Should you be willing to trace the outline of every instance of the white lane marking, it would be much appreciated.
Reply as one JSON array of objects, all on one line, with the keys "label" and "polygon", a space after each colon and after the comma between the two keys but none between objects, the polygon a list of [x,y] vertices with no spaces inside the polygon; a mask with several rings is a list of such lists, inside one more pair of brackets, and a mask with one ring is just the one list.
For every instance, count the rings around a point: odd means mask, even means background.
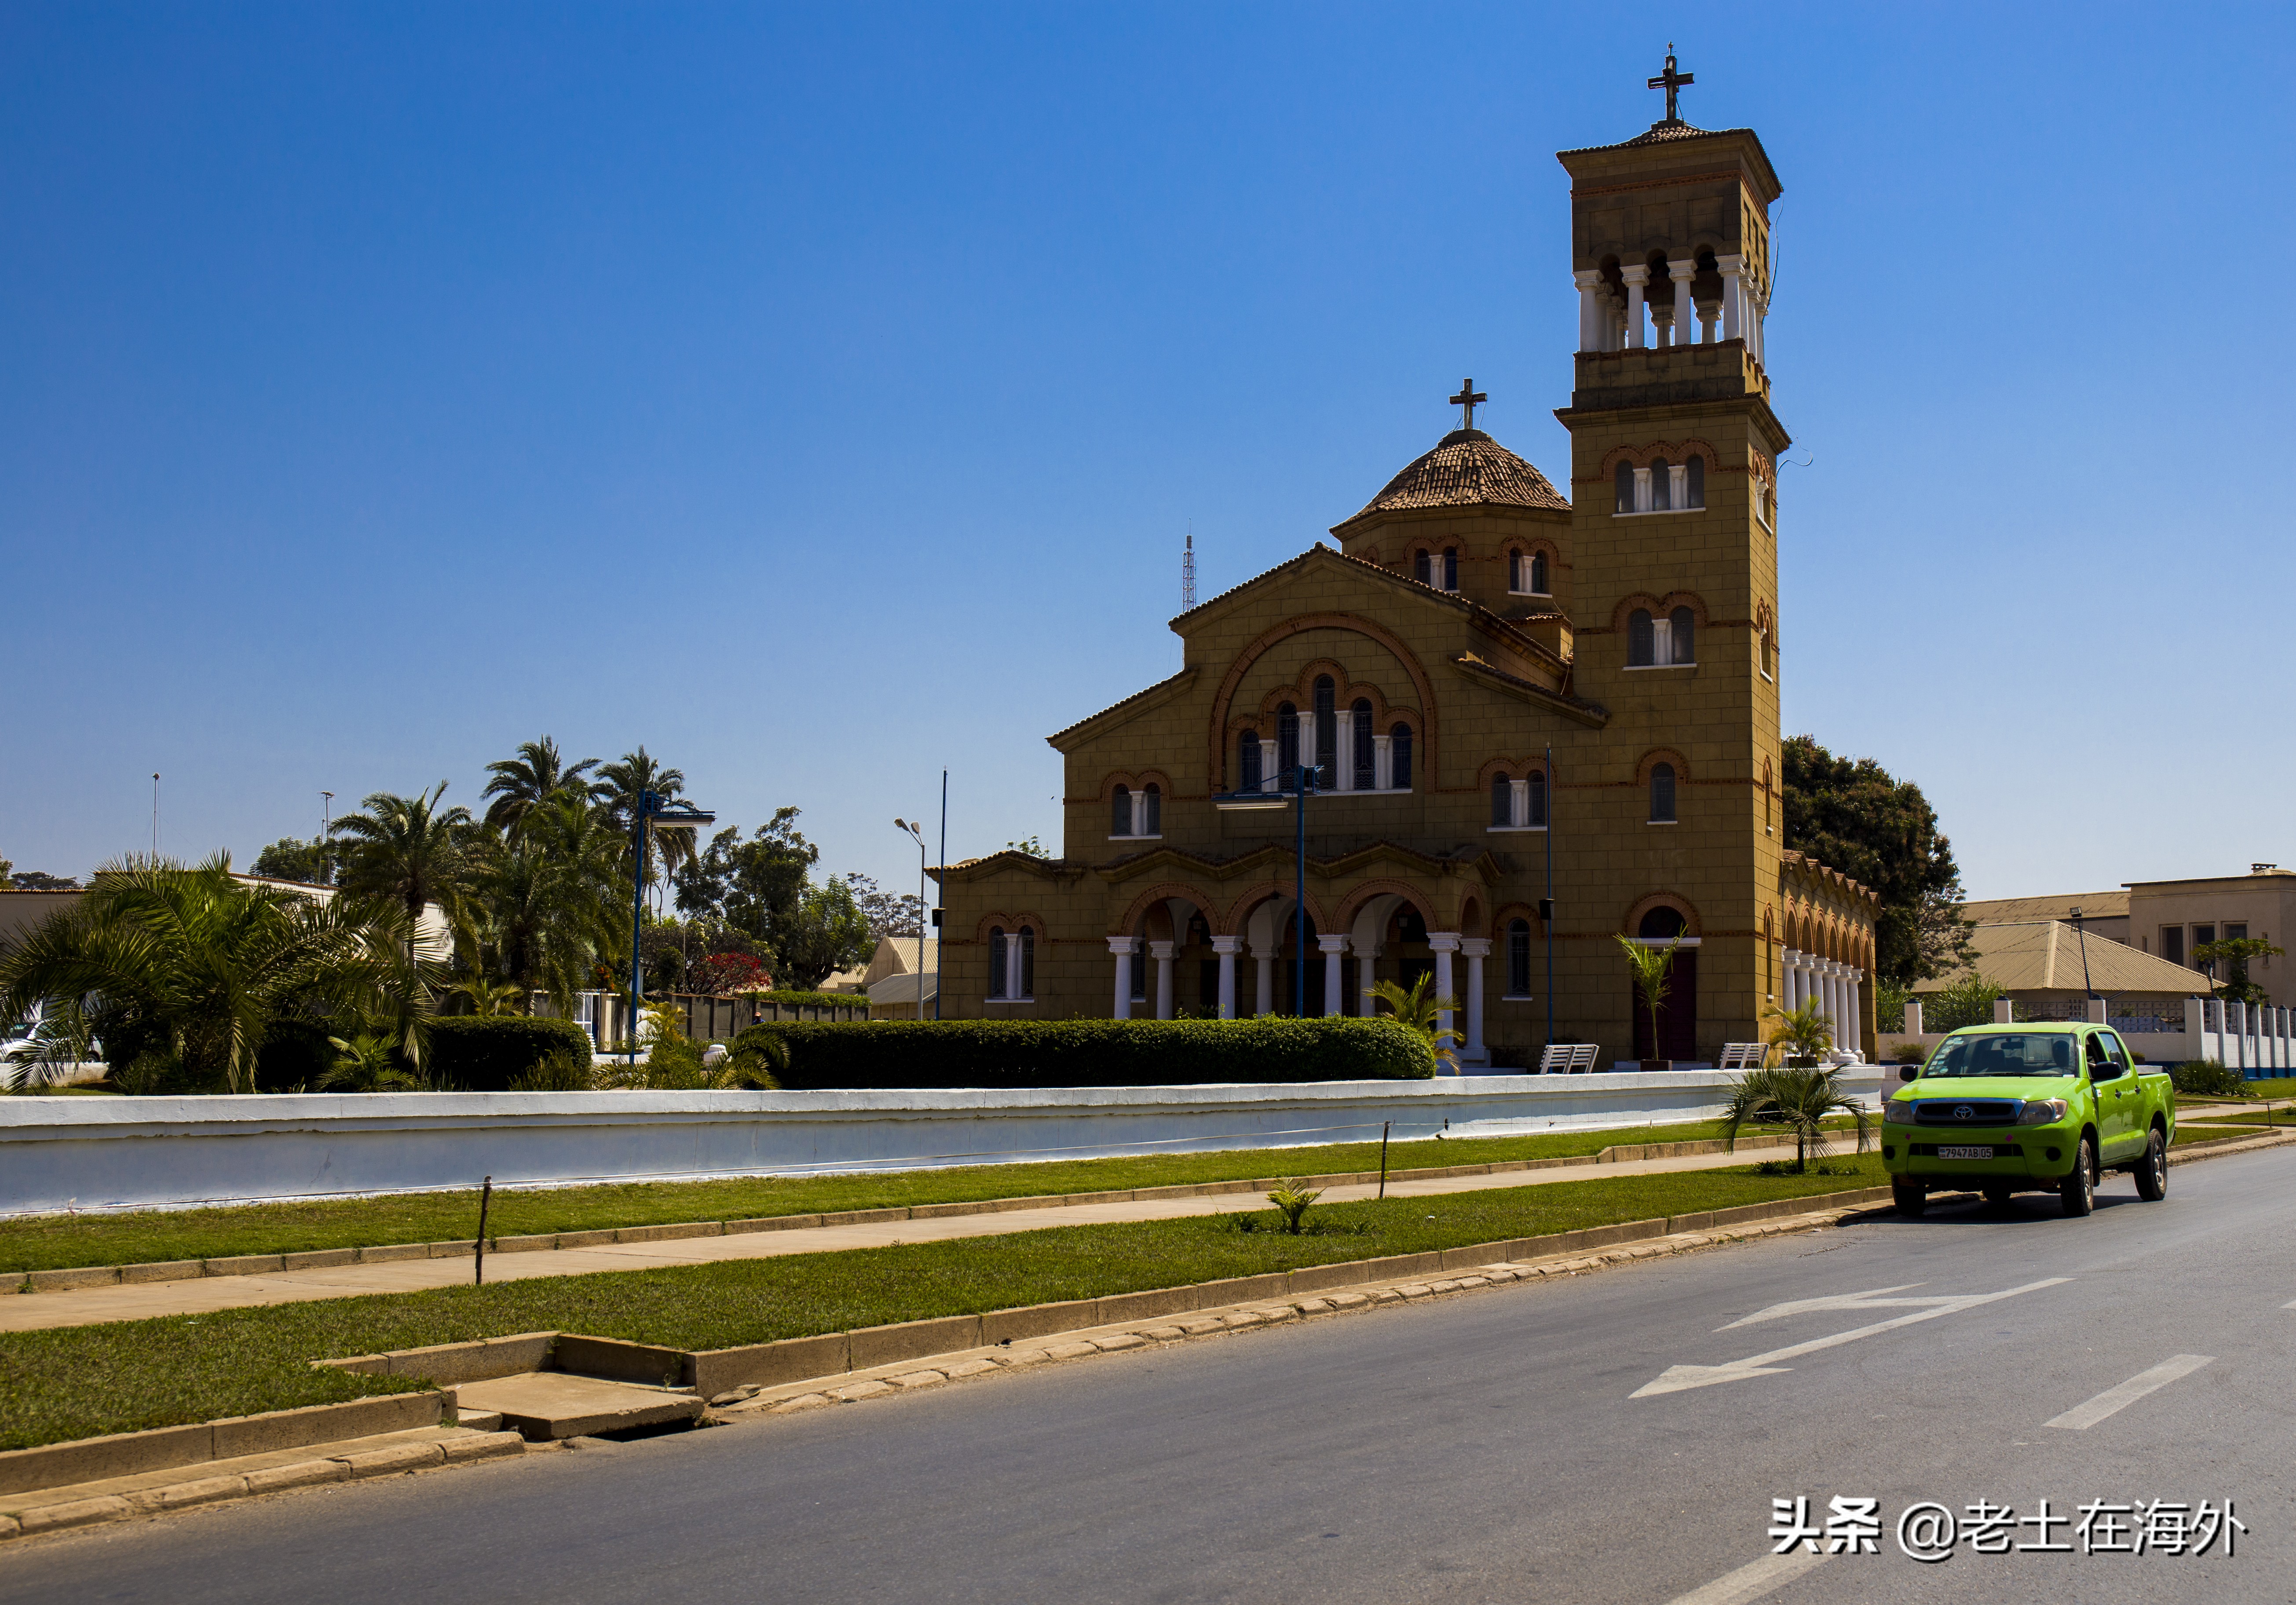
[{"label": "white lane marking", "polygon": [[1878,1323],[1714,1366],[1676,1365],[1631,1395],[1629,1398],[1640,1398],[1790,1370],[1778,1362],[1961,1311],[2065,1283],[2069,1278],[2052,1278],[1993,1294],[1969,1296]]},{"label": "white lane marking", "polygon": [[2292,1310],[2296,1310],[2296,1300],[2292,1300],[2280,1307],[2284,1309]]},{"label": "white lane marking", "polygon": [[1767,1307],[1716,1329],[1723,1331],[1799,1313],[1833,1310],[1859,1310],[1889,1307],[1925,1307],[1960,1303],[1956,1296],[1911,1297],[1883,1297],[1924,1284],[1915,1283],[1853,1293],[1785,1302]]},{"label": "white lane marking", "polygon": [[2046,1427],[2070,1429],[2086,1429],[2150,1394],[2211,1363],[2214,1357],[2191,1354],[2177,1355],[2099,1395],[2086,1403],[2044,1423]]},{"label": "white lane marking", "polygon": [[1670,1601],[1667,1605],[1745,1605],[1764,1597],[1823,1563],[1827,1556],[1800,1552],[1784,1555],[1767,1555]]}]

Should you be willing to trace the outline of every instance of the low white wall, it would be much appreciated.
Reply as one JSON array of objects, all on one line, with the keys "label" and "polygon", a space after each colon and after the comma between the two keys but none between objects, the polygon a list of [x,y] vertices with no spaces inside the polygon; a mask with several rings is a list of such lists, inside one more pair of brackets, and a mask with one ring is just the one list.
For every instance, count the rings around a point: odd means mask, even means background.
[{"label": "low white wall", "polygon": [[[1718,1115],[1734,1075],[1711,1072],[1451,1077],[1432,1081],[1019,1090],[387,1094],[167,1098],[0,1099],[0,1215],[474,1188],[486,1174],[501,1185],[805,1174],[1375,1140],[1385,1120],[1398,1138],[1496,1135],[1696,1121]],[[1871,1066],[1846,1071],[1844,1083],[1872,1104],[1881,1076]]]}]

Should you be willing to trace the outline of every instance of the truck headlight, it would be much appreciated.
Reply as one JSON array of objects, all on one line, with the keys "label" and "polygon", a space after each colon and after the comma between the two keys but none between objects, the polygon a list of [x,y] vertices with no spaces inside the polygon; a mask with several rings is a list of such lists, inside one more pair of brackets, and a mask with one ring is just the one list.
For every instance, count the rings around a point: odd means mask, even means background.
[{"label": "truck headlight", "polygon": [[1883,1119],[1886,1124],[1911,1124],[1915,1122],[1915,1114],[1912,1101],[1908,1099],[1891,1099],[1884,1104]]},{"label": "truck headlight", "polygon": [[2043,1125],[2054,1124],[2063,1119],[2067,1112],[2068,1105],[2064,1099],[2028,1100],[2023,1106],[2016,1124],[2022,1125]]}]

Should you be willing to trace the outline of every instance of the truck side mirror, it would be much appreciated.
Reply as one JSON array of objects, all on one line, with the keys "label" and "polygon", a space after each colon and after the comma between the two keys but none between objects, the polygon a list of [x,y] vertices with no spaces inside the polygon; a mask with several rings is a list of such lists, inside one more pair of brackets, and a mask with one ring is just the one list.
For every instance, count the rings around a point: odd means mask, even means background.
[{"label": "truck side mirror", "polygon": [[1908,1064],[1899,1066],[1898,1076],[1901,1082],[1909,1082],[1916,1079],[1919,1073],[1919,1066]]}]

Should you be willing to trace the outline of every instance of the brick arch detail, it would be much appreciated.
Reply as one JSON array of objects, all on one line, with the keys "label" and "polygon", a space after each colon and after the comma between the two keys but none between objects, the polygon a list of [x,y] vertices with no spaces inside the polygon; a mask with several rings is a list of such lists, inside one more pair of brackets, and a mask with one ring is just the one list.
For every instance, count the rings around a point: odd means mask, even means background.
[{"label": "brick arch detail", "polygon": [[1302,718],[1312,716],[1314,680],[1325,673],[1334,679],[1335,705],[1344,712],[1358,698],[1372,701],[1374,722],[1384,722],[1397,716],[1407,716],[1415,725],[1420,718],[1418,709],[1390,701],[1384,689],[1374,682],[1350,679],[1344,666],[1332,659],[1320,658],[1308,663],[1295,683],[1273,687],[1264,695],[1257,712],[1234,716],[1230,721],[1230,736],[1264,728],[1272,737],[1280,704],[1290,700]]},{"label": "brick arch detail", "polygon": [[1668,762],[1675,768],[1677,785],[1687,785],[1691,780],[1691,771],[1686,761],[1677,750],[1668,747],[1654,747],[1645,751],[1636,761],[1636,781],[1638,786],[1647,786],[1652,767],[1659,762]]},{"label": "brick arch detail", "polygon": [[1216,694],[1210,720],[1208,774],[1215,778],[1215,789],[1227,789],[1227,723],[1229,710],[1238,687],[1257,660],[1274,646],[1293,635],[1313,630],[1332,629],[1360,634],[1388,650],[1405,667],[1419,696],[1421,710],[1414,733],[1420,750],[1414,753],[1414,768],[1434,777],[1438,745],[1436,704],[1431,681],[1416,654],[1395,634],[1373,621],[1345,613],[1301,613],[1270,629],[1238,653]]},{"label": "brick arch detail", "polygon": [[1648,609],[1656,617],[1669,615],[1677,607],[1687,606],[1693,611],[1695,623],[1702,633],[1712,621],[1703,597],[1694,591],[1677,590],[1660,597],[1645,592],[1634,593],[1621,598],[1614,607],[1611,627],[1613,632],[1623,633],[1627,630],[1629,613],[1637,607]]},{"label": "brick arch detail", "polygon": [[[1296,891],[1293,885],[1270,881],[1249,887],[1230,905],[1216,927],[1216,934],[1242,935],[1250,915],[1261,902],[1291,896]],[[1334,928],[1326,923],[1326,912],[1321,901],[1311,891],[1307,897],[1308,913],[1320,933],[1330,932]]]},{"label": "brick arch detail", "polygon": [[1710,474],[1724,470],[1720,456],[1711,444],[1702,439],[1693,438],[1678,441],[1658,441],[1639,447],[1620,445],[1613,448],[1601,458],[1598,473],[1605,477],[1614,476],[1616,467],[1621,461],[1636,469],[1647,466],[1657,457],[1665,457],[1670,465],[1681,463],[1693,455],[1703,457]]},{"label": "brick arch detail", "polygon": [[1527,778],[1531,775],[1546,772],[1546,762],[1543,755],[1538,756],[1507,757],[1500,756],[1488,760],[1477,773],[1476,790],[1487,790],[1492,778],[1496,775],[1505,774],[1511,779]]},{"label": "brick arch detail", "polygon": [[1368,901],[1378,896],[1392,894],[1404,897],[1418,909],[1428,923],[1431,932],[1447,928],[1439,923],[1440,918],[1435,908],[1435,900],[1422,887],[1400,879],[1382,878],[1364,883],[1349,891],[1339,905],[1339,925],[1332,928],[1337,931],[1350,927],[1356,917]]},{"label": "brick arch detail", "polygon": [[1112,770],[1104,777],[1096,798],[1104,802],[1112,800],[1113,787],[1121,783],[1136,793],[1150,784],[1158,785],[1166,799],[1173,795],[1173,785],[1168,774],[1158,768],[1136,771]]},{"label": "brick arch detail", "polygon": [[976,923],[976,942],[988,943],[991,927],[1001,926],[1010,934],[1025,925],[1033,927],[1038,944],[1045,944],[1053,941],[1049,934],[1048,922],[1039,914],[1024,910],[1017,912],[992,911],[983,914]]},{"label": "brick arch detail", "polygon": [[1106,934],[1111,936],[1122,937],[1130,935],[1153,905],[1168,898],[1181,898],[1192,903],[1212,923],[1214,934],[1222,934],[1218,920],[1219,903],[1199,888],[1185,883],[1160,882],[1137,894],[1121,918],[1120,922]]},{"label": "brick arch detail", "polygon": [[1687,926],[1685,934],[1693,936],[1701,934],[1702,923],[1696,907],[1690,900],[1677,892],[1660,891],[1646,894],[1629,907],[1620,926],[1620,934],[1635,935],[1644,917],[1653,910],[1662,907],[1670,908],[1682,914]]}]

